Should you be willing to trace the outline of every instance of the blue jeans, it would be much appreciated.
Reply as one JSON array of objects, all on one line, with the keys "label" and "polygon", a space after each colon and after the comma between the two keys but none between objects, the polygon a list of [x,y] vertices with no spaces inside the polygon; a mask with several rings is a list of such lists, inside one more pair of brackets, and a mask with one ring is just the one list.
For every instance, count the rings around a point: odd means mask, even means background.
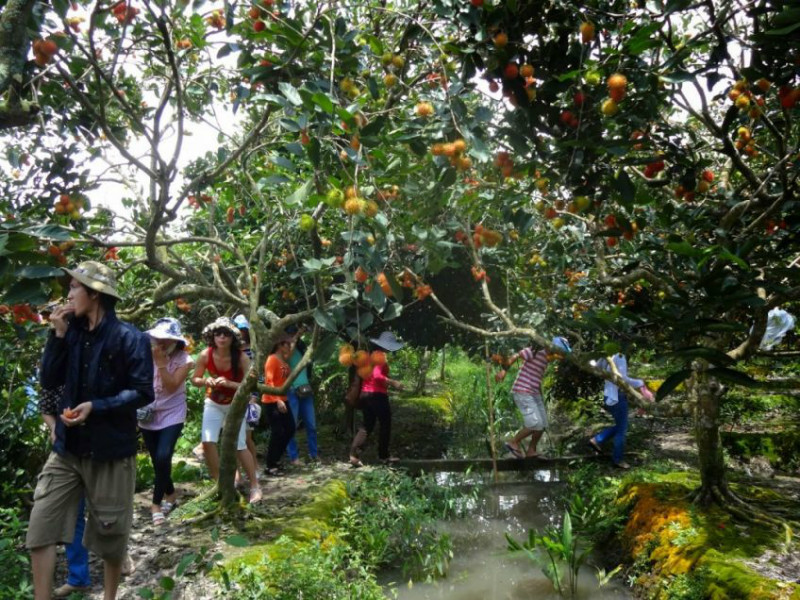
[{"label": "blue jeans", "polygon": [[87,549],[83,546],[82,542],[85,526],[85,498],[81,498],[79,505],[78,512],[73,541],[65,547],[65,551],[68,568],[68,574],[67,583],[73,586],[80,587],[87,587],[91,585],[89,571],[89,558]]},{"label": "blue jeans", "polygon": [[[299,425],[299,420],[303,421],[306,432],[309,456],[313,459],[316,459],[318,455],[317,436],[313,396],[309,396],[304,398],[298,398],[295,389],[291,388],[288,391],[288,404],[294,418],[295,424]],[[297,460],[299,456],[297,442],[294,435],[287,446],[287,452],[288,456],[291,461]]]},{"label": "blue jeans", "polygon": [[619,399],[616,405],[609,406],[605,404],[605,397],[604,400],[604,408],[611,414],[615,421],[615,425],[605,429],[595,436],[595,439],[599,445],[613,436],[613,445],[612,460],[614,464],[619,464],[623,459],[625,448],[625,441],[628,425],[628,405],[626,396],[621,390],[618,394]]}]

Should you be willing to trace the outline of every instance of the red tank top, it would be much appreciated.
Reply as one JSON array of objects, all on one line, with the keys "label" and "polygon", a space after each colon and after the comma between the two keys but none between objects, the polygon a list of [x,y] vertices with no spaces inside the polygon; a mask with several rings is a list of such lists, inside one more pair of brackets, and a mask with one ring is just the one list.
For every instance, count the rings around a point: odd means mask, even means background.
[{"label": "red tank top", "polygon": [[[210,374],[215,377],[224,377],[229,380],[238,382],[243,379],[243,371],[238,376],[238,378],[234,377],[232,367],[224,371],[218,369],[214,362],[213,353],[213,348],[209,346],[207,357],[207,369]],[[231,403],[236,390],[228,388],[216,388],[206,387],[206,397],[210,399],[217,404],[226,405]],[[241,366],[240,360],[240,371],[242,371]]]}]

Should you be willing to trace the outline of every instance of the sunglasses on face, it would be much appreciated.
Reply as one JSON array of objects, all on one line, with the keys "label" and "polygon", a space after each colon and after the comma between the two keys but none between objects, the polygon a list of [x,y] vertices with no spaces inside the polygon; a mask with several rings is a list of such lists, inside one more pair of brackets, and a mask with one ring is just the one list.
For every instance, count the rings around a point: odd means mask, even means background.
[{"label": "sunglasses on face", "polygon": [[233,335],[230,331],[224,330],[218,330],[212,334],[216,337],[233,337]]}]

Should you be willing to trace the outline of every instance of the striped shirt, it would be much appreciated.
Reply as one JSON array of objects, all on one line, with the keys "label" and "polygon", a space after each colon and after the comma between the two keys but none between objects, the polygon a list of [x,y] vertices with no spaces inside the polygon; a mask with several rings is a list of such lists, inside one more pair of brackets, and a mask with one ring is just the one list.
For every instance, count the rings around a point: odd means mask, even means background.
[{"label": "striped shirt", "polygon": [[528,347],[519,352],[518,356],[523,361],[516,379],[512,387],[512,393],[532,394],[541,396],[541,386],[543,375],[548,363],[546,352],[543,348],[535,352],[532,348]]}]

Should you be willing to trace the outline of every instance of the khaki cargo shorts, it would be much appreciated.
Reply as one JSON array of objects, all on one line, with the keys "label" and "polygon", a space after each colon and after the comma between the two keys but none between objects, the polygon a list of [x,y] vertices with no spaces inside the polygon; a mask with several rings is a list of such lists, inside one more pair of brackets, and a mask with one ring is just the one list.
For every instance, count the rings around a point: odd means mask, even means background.
[{"label": "khaki cargo shorts", "polygon": [[38,478],[34,496],[34,503],[25,545],[30,549],[61,543],[71,543],[74,536],[79,501],[82,495],[86,496],[88,519],[82,545],[103,559],[122,560],[125,554],[132,522],[136,466],[134,457],[101,462],[69,455],[61,456],[52,452]]}]

